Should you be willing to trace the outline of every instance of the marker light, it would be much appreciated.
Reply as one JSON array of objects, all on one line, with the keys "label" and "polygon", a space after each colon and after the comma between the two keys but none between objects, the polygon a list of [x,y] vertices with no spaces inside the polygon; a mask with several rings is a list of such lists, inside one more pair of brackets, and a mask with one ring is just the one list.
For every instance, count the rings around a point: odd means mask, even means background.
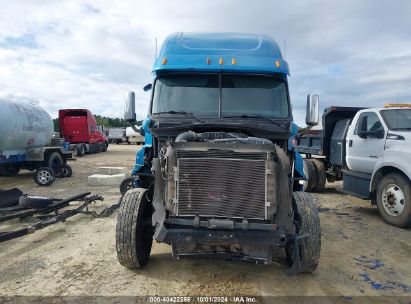
[{"label": "marker light", "polygon": [[164,65],[167,64],[167,58],[163,58],[162,61],[163,66]]},{"label": "marker light", "polygon": [[223,58],[220,58],[219,60],[219,64],[222,65],[224,62]]},{"label": "marker light", "polygon": [[235,65],[237,63],[235,58],[232,58],[232,62],[231,60],[232,65]]},{"label": "marker light", "polygon": [[276,67],[279,68],[280,68],[281,64],[280,60],[276,60],[275,63]]},{"label": "marker light", "polygon": [[207,65],[210,65],[211,61],[210,58],[207,58],[206,61]]},{"label": "marker light", "polygon": [[385,104],[384,106],[385,108],[396,107],[406,108],[411,107],[411,104]]}]

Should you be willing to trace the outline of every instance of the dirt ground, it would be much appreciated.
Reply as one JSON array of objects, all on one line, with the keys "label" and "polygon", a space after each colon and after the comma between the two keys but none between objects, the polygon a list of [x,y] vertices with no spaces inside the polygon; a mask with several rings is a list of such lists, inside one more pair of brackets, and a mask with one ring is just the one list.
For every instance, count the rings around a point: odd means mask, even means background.
[{"label": "dirt ground", "polygon": [[[0,244],[0,296],[25,295],[102,295],[106,296],[125,295],[233,295],[275,296],[321,295],[337,296],[382,295],[411,295],[411,229],[400,229],[385,224],[379,216],[376,208],[363,201],[341,193],[341,184],[329,184],[325,192],[315,196],[320,212],[322,232],[322,248],[320,265],[314,274],[288,275],[284,254],[280,251],[272,265],[257,265],[249,263],[202,259],[189,259],[173,260],[169,245],[154,244],[150,262],[143,270],[129,271],[118,263],[115,250],[115,234],[116,212],[109,217],[96,219],[89,216],[80,215],[27,236]],[[12,178],[0,177],[0,188],[6,189],[17,187],[32,195],[44,195],[56,197],[66,197],[85,191],[103,195],[106,201],[97,204],[96,208],[116,202],[120,195],[117,188],[87,186],[87,178],[97,166],[126,166],[132,168],[137,146],[110,145],[108,152],[85,156],[71,163],[74,172],[72,178],[58,180],[50,187],[39,187],[34,182],[31,173],[27,172]]]}]

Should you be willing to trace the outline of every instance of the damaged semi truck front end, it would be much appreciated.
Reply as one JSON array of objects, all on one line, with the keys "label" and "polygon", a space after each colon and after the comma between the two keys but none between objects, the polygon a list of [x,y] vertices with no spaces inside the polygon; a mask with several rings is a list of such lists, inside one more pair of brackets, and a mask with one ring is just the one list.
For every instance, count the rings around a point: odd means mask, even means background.
[{"label": "damaged semi truck front end", "polygon": [[[144,167],[139,176],[141,188],[130,189],[123,196],[116,229],[116,247],[120,263],[129,268],[140,268],[148,262],[153,240],[170,244],[174,258],[190,256],[218,257],[270,263],[274,247],[283,247],[292,272],[312,272],[318,266],[321,242],[319,218],[313,199],[308,193],[294,192],[296,175],[295,155],[290,142],[292,116],[287,83],[288,67],[276,43],[268,36],[243,34],[195,34],[177,33],[167,38],[154,65],[154,77],[148,127],[153,139],[152,144],[144,146]],[[308,100],[307,122],[314,124],[318,112],[316,100]],[[133,93],[127,101],[126,119],[131,122],[135,121]]]}]

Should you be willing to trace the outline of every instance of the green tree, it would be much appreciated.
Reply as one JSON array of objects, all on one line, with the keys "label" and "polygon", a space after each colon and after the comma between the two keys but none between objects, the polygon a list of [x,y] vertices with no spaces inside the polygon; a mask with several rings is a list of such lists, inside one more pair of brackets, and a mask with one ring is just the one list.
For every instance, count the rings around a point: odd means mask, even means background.
[{"label": "green tree", "polygon": [[54,120],[53,118],[54,132],[60,132],[59,119],[60,118],[55,118]]}]

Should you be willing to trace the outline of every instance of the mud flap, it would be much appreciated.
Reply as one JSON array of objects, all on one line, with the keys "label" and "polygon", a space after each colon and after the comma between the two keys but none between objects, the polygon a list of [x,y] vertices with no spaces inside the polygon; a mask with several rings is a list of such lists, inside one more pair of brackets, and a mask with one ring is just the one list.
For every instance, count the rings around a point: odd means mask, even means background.
[{"label": "mud flap", "polygon": [[308,234],[303,234],[305,235],[300,235],[293,237],[292,241],[293,243],[293,247],[292,258],[293,262],[290,268],[288,269],[287,274],[289,275],[293,275],[297,274],[302,271],[301,270],[301,265],[300,250],[299,241],[309,236]]}]

